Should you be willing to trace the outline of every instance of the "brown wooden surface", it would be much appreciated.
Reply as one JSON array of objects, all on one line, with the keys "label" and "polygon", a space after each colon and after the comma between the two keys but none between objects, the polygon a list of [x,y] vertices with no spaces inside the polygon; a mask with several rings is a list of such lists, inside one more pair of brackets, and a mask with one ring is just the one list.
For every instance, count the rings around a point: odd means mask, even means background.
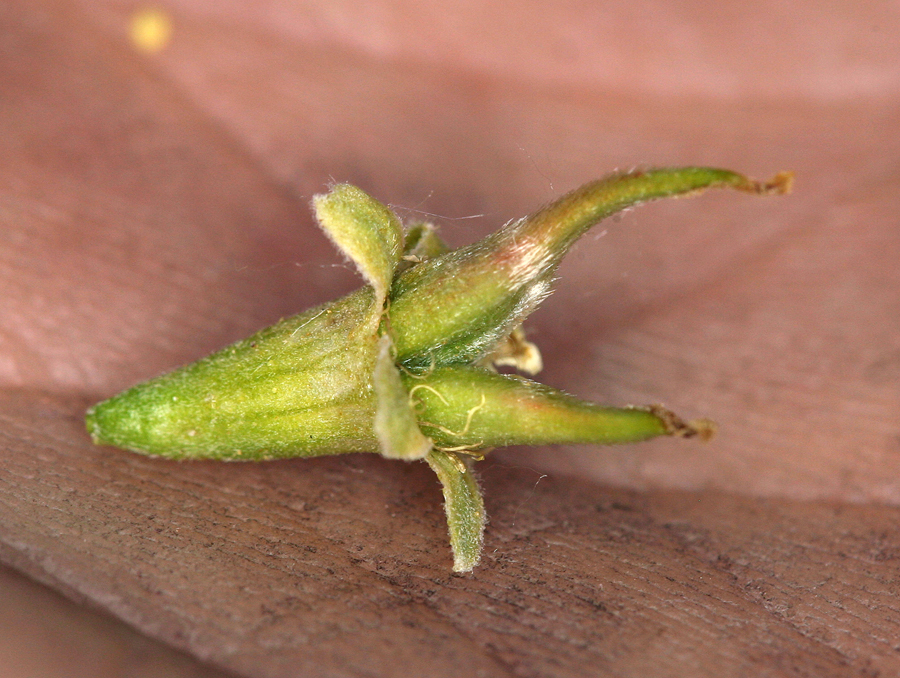
[{"label": "brown wooden surface", "polygon": [[105,678],[124,676],[135,678],[227,678],[225,672],[209,667],[161,642],[148,638],[111,616],[77,604],[5,566],[0,566],[0,665],[4,678],[34,677]]},{"label": "brown wooden surface", "polygon": [[[126,25],[135,2],[10,1],[0,12],[0,559],[30,576],[177,649],[242,675],[885,676],[900,674],[900,534],[900,267],[900,193],[900,52],[897,9],[889,2],[821,8],[818,4],[615,2],[586,7],[522,2],[516,14],[474,4],[368,3],[363,17],[348,4],[171,2],[174,42],[156,57],[139,54],[127,44]],[[463,243],[614,167],[688,163],[725,165],[761,177],[786,168],[797,172],[797,192],[777,201],[721,194],[644,208],[600,227],[565,262],[558,291],[534,317],[530,336],[542,346],[547,365],[542,380],[589,398],[616,403],[661,401],[688,416],[711,415],[722,427],[712,444],[668,440],[614,449],[511,450],[480,465],[490,517],[485,563],[470,576],[452,576],[438,487],[426,468],[358,455],[257,465],[178,464],[90,446],[80,419],[87,404],[359,284],[311,222],[306,203],[332,179],[353,181],[411,217],[436,212],[449,241]],[[99,638],[122,629],[99,630],[85,615],[67,625]],[[27,651],[30,639],[24,625],[5,632]]]},{"label": "brown wooden surface", "polygon": [[92,447],[80,431],[83,402],[18,393],[2,401],[5,458],[2,493],[4,557],[70,595],[91,600],[153,636],[245,675],[487,675],[784,675],[839,676],[895,673],[900,664],[900,537],[896,529],[900,509],[742,498],[716,493],[657,492],[638,494],[574,480],[543,478],[532,470],[488,462],[481,470],[491,521],[484,564],[469,576],[451,576],[438,486],[426,466],[390,463],[368,455],[259,464],[171,463]]}]

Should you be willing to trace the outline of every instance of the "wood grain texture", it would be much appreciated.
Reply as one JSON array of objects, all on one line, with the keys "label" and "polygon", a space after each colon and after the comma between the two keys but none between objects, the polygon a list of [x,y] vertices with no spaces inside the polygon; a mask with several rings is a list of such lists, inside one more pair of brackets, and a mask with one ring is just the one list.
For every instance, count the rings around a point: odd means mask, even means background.
[{"label": "wood grain texture", "polygon": [[491,521],[483,564],[471,576],[452,576],[438,485],[424,464],[389,463],[372,455],[256,464],[178,463],[93,447],[80,429],[83,401],[8,391],[3,394],[0,486],[3,556],[25,571],[72,595],[99,605],[151,635],[223,667],[250,676],[331,675],[399,675],[580,676],[589,668],[596,675],[759,675],[859,676],[900,670],[900,593],[895,575],[900,560],[899,509],[756,500],[712,493],[628,493],[577,481],[544,478],[526,469],[488,462],[481,470]]},{"label": "wood grain texture", "polygon": [[57,593],[4,566],[0,566],[0,664],[4,678],[20,678],[64,676],[68,678],[225,678],[230,674],[203,665],[195,659],[163,643],[149,638],[109,615],[76,604]]}]

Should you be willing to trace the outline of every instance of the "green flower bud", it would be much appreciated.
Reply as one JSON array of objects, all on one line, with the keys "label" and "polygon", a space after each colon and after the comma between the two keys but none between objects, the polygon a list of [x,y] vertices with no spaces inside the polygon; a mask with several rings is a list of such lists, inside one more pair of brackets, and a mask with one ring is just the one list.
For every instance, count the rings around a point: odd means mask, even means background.
[{"label": "green flower bud", "polygon": [[496,374],[492,365],[510,365],[532,375],[541,369],[540,352],[524,338],[520,324],[550,292],[558,264],[572,243],[596,222],[617,211],[650,200],[720,186],[761,194],[788,192],[792,176],[782,173],[764,185],[723,169],[685,168],[615,174],[579,188],[529,217],[511,223],[476,244],[449,252],[429,224],[415,224],[405,232],[391,210],[353,186],[339,185],[313,201],[318,221],[335,244],[353,261],[368,284],[352,294],[283,321],[199,361],[132,388],[89,409],[86,424],[94,442],[176,459],[262,460],[282,457],[374,452],[393,459],[426,460],[443,484],[455,571],[470,571],[479,561],[485,521],[483,502],[470,464],[489,448],[523,444],[632,442],[662,435],[709,437],[713,425],[705,421],[686,423],[662,407],[600,407],[521,377]]},{"label": "green flower bud", "polygon": [[729,187],[753,193],[785,192],[790,189],[791,175],[780,174],[767,184],[760,184],[730,171],[706,168],[684,168],[651,170],[618,174],[586,184],[529,217],[513,222],[479,242],[433,259],[404,273],[395,280],[391,292],[392,327],[399,360],[408,366],[443,365],[477,360],[506,336],[549,295],[557,267],[569,247],[592,226],[613,213],[653,199],[693,193],[708,187]]}]

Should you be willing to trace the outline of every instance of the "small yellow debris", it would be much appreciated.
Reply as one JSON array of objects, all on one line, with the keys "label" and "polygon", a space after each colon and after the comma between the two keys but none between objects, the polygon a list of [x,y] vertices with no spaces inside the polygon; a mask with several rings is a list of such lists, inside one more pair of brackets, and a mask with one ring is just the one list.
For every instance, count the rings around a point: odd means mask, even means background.
[{"label": "small yellow debris", "polygon": [[171,38],[172,30],[172,23],[170,15],[161,9],[152,6],[137,10],[132,16],[130,30],[131,41],[138,50],[147,53],[158,53],[167,46]]}]

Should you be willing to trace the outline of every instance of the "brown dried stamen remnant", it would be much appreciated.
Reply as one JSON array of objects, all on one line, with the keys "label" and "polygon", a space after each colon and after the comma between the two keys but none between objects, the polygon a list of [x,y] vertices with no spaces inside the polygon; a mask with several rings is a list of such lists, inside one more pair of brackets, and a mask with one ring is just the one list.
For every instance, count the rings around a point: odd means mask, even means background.
[{"label": "brown dried stamen remnant", "polygon": [[682,438],[692,438],[696,437],[703,441],[711,440],[717,429],[717,425],[711,420],[703,418],[686,421],[670,410],[661,405],[652,405],[639,408],[652,414],[660,420],[665,428],[667,435]]}]

